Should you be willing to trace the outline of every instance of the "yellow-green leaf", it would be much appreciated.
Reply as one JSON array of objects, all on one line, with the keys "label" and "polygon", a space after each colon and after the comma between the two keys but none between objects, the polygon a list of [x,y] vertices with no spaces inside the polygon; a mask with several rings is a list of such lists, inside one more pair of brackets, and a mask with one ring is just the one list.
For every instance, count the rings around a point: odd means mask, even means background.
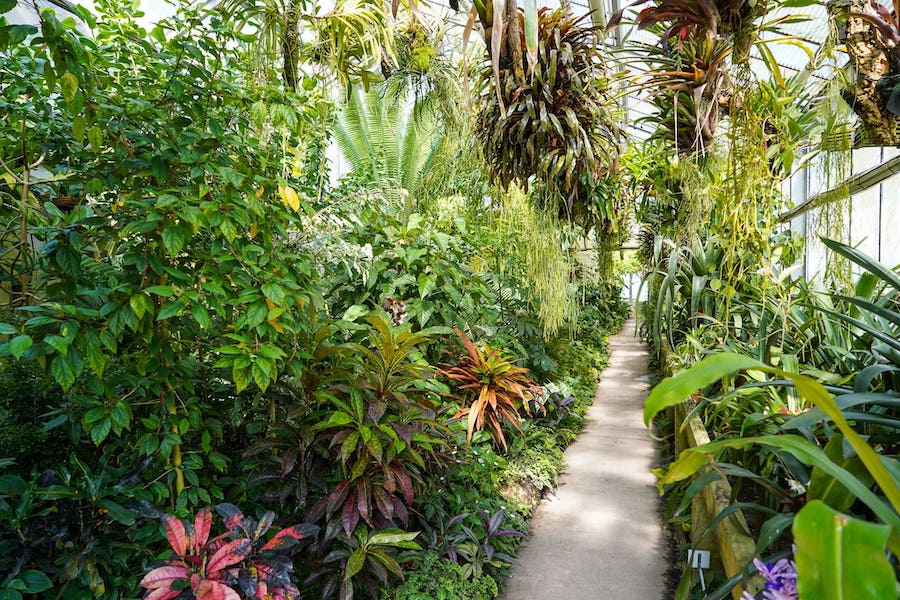
[{"label": "yellow-green leaf", "polygon": [[71,103],[75,98],[78,91],[79,83],[77,77],[70,72],[66,72],[59,80],[62,94],[67,103]]}]

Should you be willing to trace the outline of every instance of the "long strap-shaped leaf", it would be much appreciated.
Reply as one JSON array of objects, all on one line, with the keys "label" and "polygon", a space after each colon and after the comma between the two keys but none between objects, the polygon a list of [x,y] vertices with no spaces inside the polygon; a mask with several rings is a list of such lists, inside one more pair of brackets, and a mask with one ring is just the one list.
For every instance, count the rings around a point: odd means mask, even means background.
[{"label": "long strap-shaped leaf", "polygon": [[900,292],[900,274],[891,269],[882,263],[864,254],[858,250],[840,242],[823,237],[821,237],[822,242],[831,250],[841,255],[875,275],[879,277],[887,284]]},{"label": "long strap-shaped leaf", "polygon": [[884,522],[894,527],[900,527],[900,516],[871,490],[846,470],[837,465],[828,458],[822,450],[801,436],[787,434],[759,436],[744,438],[730,438],[716,441],[683,451],[679,457],[659,480],[658,485],[662,486],[686,479],[710,462],[709,455],[726,448],[739,449],[759,445],[771,447],[776,450],[789,453],[805,464],[816,467],[842,484],[865,504]]},{"label": "long strap-shaped leaf", "polygon": [[538,19],[537,0],[523,0],[524,20],[524,29],[527,55],[526,55],[529,67],[529,75],[533,73],[538,57]]},{"label": "long strap-shaped leaf", "polygon": [[506,115],[502,92],[502,87],[499,68],[500,54],[504,37],[503,20],[503,16],[505,13],[505,0],[493,0],[493,19],[491,37],[491,46],[490,50],[495,86],[501,118],[505,119]]},{"label": "long strap-shaped leaf", "polygon": [[[645,404],[644,419],[646,425],[659,412],[667,407],[676,405],[689,396],[695,390],[704,388],[731,373],[747,369],[759,370],[792,380],[800,393],[830,418],[844,435],[882,490],[896,511],[900,511],[900,488],[885,467],[877,453],[852,428],[829,392],[820,384],[807,376],[787,372],[771,367],[752,358],[732,353],[723,353],[708,357],[675,377],[664,380],[652,391]],[[869,504],[879,517],[896,527],[900,525],[900,517],[893,510],[886,514]],[[753,438],[760,443],[765,443],[764,438]],[[774,436],[777,441],[787,436]],[[713,442],[707,449],[716,445],[720,442]],[[862,499],[857,490],[852,490]]]},{"label": "long strap-shaped leaf", "polygon": [[467,55],[466,50],[470,36],[474,26],[475,20],[479,15],[474,3],[462,35],[462,58],[463,86],[467,109],[470,113],[472,110],[472,105],[470,85],[468,75]]}]

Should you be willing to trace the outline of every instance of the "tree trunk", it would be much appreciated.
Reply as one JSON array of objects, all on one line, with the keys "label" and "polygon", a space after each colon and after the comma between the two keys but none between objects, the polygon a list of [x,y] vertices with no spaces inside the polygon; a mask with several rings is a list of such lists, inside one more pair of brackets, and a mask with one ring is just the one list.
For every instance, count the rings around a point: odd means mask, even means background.
[{"label": "tree trunk", "polygon": [[298,85],[299,47],[299,24],[300,0],[291,0],[290,4],[284,14],[283,34],[282,39],[283,63],[283,79],[285,88],[290,91],[296,91]]},{"label": "tree trunk", "polygon": [[[896,129],[898,118],[887,111],[881,92],[877,88],[877,83],[880,78],[889,74],[891,70],[891,60],[880,35],[872,24],[859,18],[849,17],[848,22],[846,47],[857,74],[856,84],[854,90],[855,101],[850,104],[862,120],[866,130],[866,141],[874,145],[882,145],[895,146],[900,144]],[[864,12],[867,5],[867,0],[852,0],[850,4],[850,12]]]},{"label": "tree trunk", "polygon": [[524,85],[526,81],[523,52],[522,33],[521,23],[519,17],[518,4],[517,0],[506,0],[506,13],[504,16],[505,25],[506,43],[509,61],[511,62],[512,69],[517,81]]}]

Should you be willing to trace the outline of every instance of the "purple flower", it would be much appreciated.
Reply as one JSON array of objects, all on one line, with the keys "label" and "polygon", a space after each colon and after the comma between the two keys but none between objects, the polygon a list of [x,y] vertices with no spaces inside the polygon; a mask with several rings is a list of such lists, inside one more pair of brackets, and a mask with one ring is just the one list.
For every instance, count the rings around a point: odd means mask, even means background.
[{"label": "purple flower", "polygon": [[[765,563],[758,559],[754,560],[754,564],[760,575],[767,581],[760,600],[798,600],[796,565],[794,561],[785,558],[773,563]],[[755,600],[751,594],[745,591],[742,600]]]}]

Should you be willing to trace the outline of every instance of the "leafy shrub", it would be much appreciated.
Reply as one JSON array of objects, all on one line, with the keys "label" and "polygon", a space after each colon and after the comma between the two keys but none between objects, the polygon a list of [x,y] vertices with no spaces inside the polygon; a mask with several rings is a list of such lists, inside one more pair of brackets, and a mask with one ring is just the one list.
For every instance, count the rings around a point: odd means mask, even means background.
[{"label": "leafy shrub", "polygon": [[180,595],[189,588],[197,600],[237,600],[241,598],[263,598],[270,597],[288,600],[299,598],[299,591],[292,581],[293,563],[290,554],[299,540],[308,538],[317,532],[318,527],[306,523],[284,528],[268,540],[264,537],[275,519],[274,512],[266,512],[259,521],[246,517],[235,505],[224,503],[217,506],[216,510],[223,518],[226,532],[210,539],[213,519],[212,510],[207,507],[198,512],[191,526],[170,515],[164,515],[162,519],[168,541],[175,556],[145,575],[139,585],[147,590],[146,600],[170,600]]},{"label": "leafy shrub", "polygon": [[440,557],[433,553],[429,553],[417,561],[406,571],[406,581],[390,592],[386,591],[382,593],[382,600],[490,600],[498,594],[497,582],[489,575],[484,574],[476,578],[469,578],[464,575],[460,565],[448,559]]},{"label": "leafy shrub", "polygon": [[467,405],[460,409],[453,418],[467,417],[467,440],[471,441],[474,431],[487,429],[494,441],[506,451],[507,442],[502,429],[507,423],[521,432],[519,410],[529,411],[529,401],[537,384],[529,375],[527,370],[514,364],[512,359],[497,349],[488,347],[479,347],[470,340],[457,327],[456,332],[463,342],[467,355],[453,365],[441,372],[454,382],[463,395],[463,400]]},{"label": "leafy shrub", "polygon": [[507,570],[515,561],[513,555],[525,533],[516,528],[503,528],[503,523],[507,515],[503,509],[491,514],[481,508],[478,512],[479,519],[468,513],[457,515],[447,525],[448,554],[452,561],[462,564],[462,573],[468,578],[479,579],[486,570],[493,575],[505,575]]},{"label": "leafy shrub", "polygon": [[35,363],[25,362],[10,362],[2,366],[0,373],[0,457],[12,458],[19,467],[13,467],[14,472],[27,477],[31,469],[42,470],[58,465],[66,460],[68,440],[62,429],[46,430],[43,426],[41,416],[62,401],[62,393],[58,386],[42,374]]},{"label": "leafy shrub", "polygon": [[514,445],[508,456],[508,464],[505,470],[505,475],[509,480],[525,482],[529,482],[542,492],[552,489],[557,485],[559,476],[565,467],[565,462],[563,456],[563,446],[567,441],[556,438],[552,429],[544,427],[533,427],[521,438],[522,442]]}]

